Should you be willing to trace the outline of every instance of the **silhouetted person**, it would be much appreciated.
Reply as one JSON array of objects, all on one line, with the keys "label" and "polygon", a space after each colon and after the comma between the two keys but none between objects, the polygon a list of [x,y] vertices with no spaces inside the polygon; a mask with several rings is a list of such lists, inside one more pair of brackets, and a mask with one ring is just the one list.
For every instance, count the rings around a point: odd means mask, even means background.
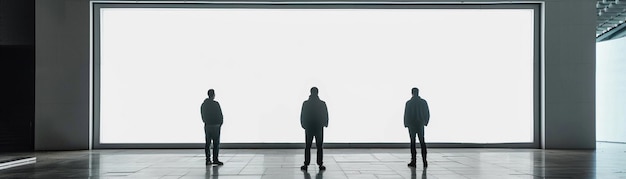
[{"label": "silhouetted person", "polygon": [[[223,165],[223,163],[218,160],[221,126],[223,123],[223,117],[220,105],[217,101],[214,100],[215,96],[215,93],[213,89],[208,89],[208,98],[205,99],[201,106],[201,113],[202,119],[204,123],[205,137],[205,147],[206,165],[212,164]],[[210,146],[213,142],[213,162],[211,162]]]},{"label": "silhouetted person", "polygon": [[310,89],[311,94],[308,100],[304,101],[301,112],[301,125],[304,130],[305,128],[305,140],[306,144],[305,149],[305,159],[304,164],[301,168],[301,170],[307,170],[308,166],[310,163],[310,152],[312,144],[313,138],[315,138],[317,151],[317,163],[320,170],[324,170],[327,168],[323,164],[323,128],[328,126],[328,113],[326,103],[319,98],[318,93],[318,88],[314,87]]},{"label": "silhouetted person", "polygon": [[424,139],[424,126],[427,126],[429,121],[429,110],[427,102],[419,96],[419,92],[418,88],[412,88],[412,98],[406,102],[404,117],[404,126],[409,129],[410,140],[411,162],[407,165],[411,167],[416,167],[416,152],[415,137],[417,133],[419,139],[422,157],[423,164],[424,168],[428,166],[426,158],[427,152],[426,145]]}]

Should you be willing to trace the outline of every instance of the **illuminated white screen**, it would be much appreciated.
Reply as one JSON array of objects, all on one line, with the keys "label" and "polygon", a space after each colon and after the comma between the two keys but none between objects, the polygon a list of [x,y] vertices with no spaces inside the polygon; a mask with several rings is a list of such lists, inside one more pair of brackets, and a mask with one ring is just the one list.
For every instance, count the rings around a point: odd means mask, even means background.
[{"label": "illuminated white screen", "polygon": [[188,8],[101,8],[100,13],[100,139],[101,143],[204,143],[204,132],[199,109],[208,89],[213,88],[222,107],[224,118],[221,139],[222,143],[253,143],[272,142],[299,143],[304,141],[304,133],[299,120],[302,102],[307,99],[311,86],[317,86],[322,100],[327,102],[329,114],[329,126],[325,131],[325,142],[351,143],[356,142],[392,143],[408,142],[408,133],[403,124],[404,104],[411,96],[411,87],[418,87],[423,98],[427,100],[430,107],[431,121],[425,130],[426,142],[493,143],[516,142],[533,142],[533,10],[525,9],[212,9]]}]

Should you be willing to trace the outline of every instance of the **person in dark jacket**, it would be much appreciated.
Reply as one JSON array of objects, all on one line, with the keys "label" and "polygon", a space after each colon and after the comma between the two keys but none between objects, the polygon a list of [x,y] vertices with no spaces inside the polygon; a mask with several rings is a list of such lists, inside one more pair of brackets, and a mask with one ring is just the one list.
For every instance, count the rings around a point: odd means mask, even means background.
[{"label": "person in dark jacket", "polygon": [[316,141],[317,155],[317,163],[320,170],[324,170],[327,168],[323,164],[323,128],[328,126],[328,113],[326,103],[319,98],[318,93],[318,87],[312,87],[310,91],[311,93],[308,100],[304,101],[301,112],[301,125],[304,130],[305,128],[305,140],[306,144],[305,149],[305,159],[304,164],[301,168],[301,170],[307,170],[308,166],[310,163],[310,153],[312,142],[314,137]]},{"label": "person in dark jacket", "polygon": [[[223,123],[223,117],[221,108],[219,103],[214,100],[215,96],[215,93],[213,89],[208,89],[208,98],[205,99],[201,106],[201,113],[202,119],[204,123],[205,137],[205,147],[206,165],[212,164],[223,165],[223,163],[218,160],[221,126]],[[213,162],[211,162],[211,156],[209,147],[213,142]]]},{"label": "person in dark jacket", "polygon": [[419,139],[423,164],[423,168],[428,166],[426,158],[427,152],[426,145],[424,139],[424,126],[428,125],[430,116],[427,102],[419,96],[419,88],[412,88],[412,98],[406,102],[404,117],[404,126],[408,129],[410,137],[411,157],[411,162],[407,165],[410,167],[416,167],[416,141],[415,137],[416,133]]}]

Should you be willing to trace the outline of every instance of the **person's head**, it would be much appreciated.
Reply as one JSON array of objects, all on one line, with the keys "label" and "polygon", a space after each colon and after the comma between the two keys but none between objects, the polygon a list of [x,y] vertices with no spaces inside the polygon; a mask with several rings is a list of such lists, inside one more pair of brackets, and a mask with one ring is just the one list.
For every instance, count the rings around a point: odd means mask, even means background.
[{"label": "person's head", "polygon": [[412,88],[411,92],[413,96],[419,96],[419,89],[415,87],[413,88]]},{"label": "person's head", "polygon": [[312,87],[310,90],[312,96],[317,96],[318,94],[318,88],[316,87]]},{"label": "person's head", "polygon": [[214,99],[215,95],[214,89],[209,89],[207,93],[209,98],[210,99]]}]

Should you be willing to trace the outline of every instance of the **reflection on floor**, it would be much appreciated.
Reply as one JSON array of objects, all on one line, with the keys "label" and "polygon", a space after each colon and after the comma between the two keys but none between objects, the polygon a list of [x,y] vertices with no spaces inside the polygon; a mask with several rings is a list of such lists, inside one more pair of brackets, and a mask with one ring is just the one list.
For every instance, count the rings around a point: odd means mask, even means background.
[{"label": "reflection on floor", "polygon": [[[235,178],[239,179],[256,178],[306,178],[356,178],[360,179],[373,178],[544,178],[626,178],[626,144],[598,143],[598,150],[555,150],[519,149],[429,149],[429,168],[424,170],[418,162],[418,169],[406,167],[409,157],[409,149],[326,149],[324,159],[327,170],[321,173],[314,164],[310,166],[308,172],[299,171],[303,160],[303,150],[287,149],[272,150],[266,149],[251,149],[247,150],[223,149],[220,158],[226,164],[219,167],[205,166],[203,150],[104,150],[84,151],[36,152],[37,163],[8,169],[0,170],[0,178],[113,178],[117,177],[136,178],[220,178],[224,179]],[[314,150],[312,158],[316,158]]]}]

